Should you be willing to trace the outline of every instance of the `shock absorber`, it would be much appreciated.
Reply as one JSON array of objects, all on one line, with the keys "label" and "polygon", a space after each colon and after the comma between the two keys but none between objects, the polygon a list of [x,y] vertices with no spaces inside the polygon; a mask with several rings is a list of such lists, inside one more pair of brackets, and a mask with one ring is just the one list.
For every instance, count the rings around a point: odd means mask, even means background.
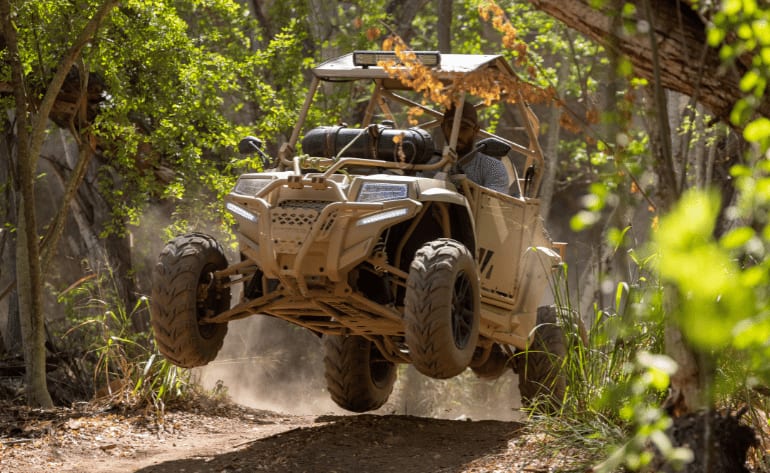
[{"label": "shock absorber", "polygon": [[386,271],[384,267],[376,264],[377,261],[387,262],[386,240],[381,237],[375,245],[372,252],[373,267],[376,272],[380,274],[384,273]]}]

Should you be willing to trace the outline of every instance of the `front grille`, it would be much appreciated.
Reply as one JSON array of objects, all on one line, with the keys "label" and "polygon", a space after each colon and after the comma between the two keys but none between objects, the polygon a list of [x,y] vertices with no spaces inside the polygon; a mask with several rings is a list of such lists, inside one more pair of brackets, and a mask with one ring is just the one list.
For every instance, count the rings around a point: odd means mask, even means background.
[{"label": "front grille", "polygon": [[272,209],[270,213],[272,225],[272,240],[276,251],[280,253],[296,254],[317,220],[320,213],[329,202],[321,201],[290,200],[281,202],[278,206]]},{"label": "front grille", "polygon": [[313,210],[301,209],[276,209],[271,212],[271,220],[274,226],[285,226],[289,227],[311,225],[317,220],[318,212]]}]

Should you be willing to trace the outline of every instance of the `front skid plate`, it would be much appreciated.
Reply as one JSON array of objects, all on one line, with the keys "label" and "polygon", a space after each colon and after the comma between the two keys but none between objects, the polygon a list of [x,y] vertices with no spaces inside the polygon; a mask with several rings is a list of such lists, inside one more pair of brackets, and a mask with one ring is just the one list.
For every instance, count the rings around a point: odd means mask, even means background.
[{"label": "front skid plate", "polygon": [[267,314],[307,328],[315,332],[334,334],[347,333],[361,335],[403,336],[404,332],[402,312],[399,308],[377,304],[356,293],[349,294],[344,297],[336,296],[325,290],[310,290],[307,296],[286,296],[278,292],[269,294],[260,298],[242,302],[229,310],[206,319],[202,319],[200,323],[223,323],[257,314]]}]

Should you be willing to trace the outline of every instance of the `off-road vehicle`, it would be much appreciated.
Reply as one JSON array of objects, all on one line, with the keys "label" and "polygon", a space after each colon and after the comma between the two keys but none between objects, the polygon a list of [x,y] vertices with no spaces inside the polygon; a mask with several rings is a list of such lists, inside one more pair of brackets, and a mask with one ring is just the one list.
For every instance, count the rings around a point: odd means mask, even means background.
[{"label": "off-road vehicle", "polygon": [[[176,237],[162,251],[154,275],[151,303],[152,324],[160,352],[177,366],[194,367],[213,361],[222,346],[229,321],[259,314],[280,318],[323,336],[325,376],[331,397],[341,407],[359,413],[383,406],[392,391],[399,363],[412,363],[421,373],[434,378],[450,378],[470,367],[480,377],[495,378],[511,367],[518,372],[522,398],[526,405],[542,392],[557,402],[564,393],[564,380],[558,373],[558,360],[564,353],[564,340],[552,307],[539,307],[554,267],[561,262],[560,248],[549,240],[539,215],[538,195],[545,162],[537,140],[536,119],[515,84],[522,84],[503,56],[416,52],[407,57],[392,52],[358,51],[327,61],[312,69],[312,82],[292,134],[274,159],[267,155],[256,138],[245,138],[240,145],[242,152],[257,152],[264,158],[266,171],[241,175],[225,203],[237,223],[240,260],[229,263],[220,244],[206,234],[194,233]],[[500,93],[494,98],[517,113],[519,128],[511,132],[519,141],[479,130],[476,150],[503,160],[509,173],[509,195],[481,187],[462,174],[463,157],[455,152],[464,101],[482,110],[491,99],[463,92],[472,77],[494,83]],[[372,91],[357,128],[340,125],[304,129],[315,96],[340,82],[363,81]],[[428,106],[424,95],[414,94],[421,80],[412,80],[410,60],[453,95],[457,108],[451,136],[438,152],[435,144],[443,113],[443,105]],[[421,124],[406,126],[407,118],[423,120]]]}]

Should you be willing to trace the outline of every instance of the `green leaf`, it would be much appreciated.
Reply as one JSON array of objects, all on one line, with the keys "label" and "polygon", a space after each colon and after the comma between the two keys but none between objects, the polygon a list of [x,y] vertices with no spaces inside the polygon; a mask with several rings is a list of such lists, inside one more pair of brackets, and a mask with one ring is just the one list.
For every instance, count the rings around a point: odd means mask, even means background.
[{"label": "green leaf", "polygon": [[595,212],[584,211],[579,212],[570,219],[570,226],[572,230],[577,232],[582,231],[594,225],[599,219],[599,214]]},{"label": "green leaf", "polygon": [[752,169],[747,166],[738,164],[730,168],[730,172],[731,176],[736,177],[748,177],[752,175]]},{"label": "green leaf", "polygon": [[736,15],[740,13],[743,8],[743,0],[724,0],[722,4],[722,10],[726,16],[731,16]]},{"label": "green leaf", "polygon": [[711,47],[715,47],[719,46],[719,44],[723,42],[726,36],[726,31],[723,29],[715,27],[710,27],[707,32],[707,39],[708,43]]},{"label": "green leaf", "polygon": [[752,90],[756,87],[760,80],[760,73],[755,69],[753,69],[744,74],[739,84],[740,89],[744,92],[748,92]]},{"label": "green leaf", "polygon": [[744,40],[748,40],[753,38],[753,32],[751,26],[747,24],[743,23],[738,26],[737,30],[737,34],[739,38]]},{"label": "green leaf", "polygon": [[730,231],[721,238],[720,243],[723,248],[730,249],[736,249],[741,247],[751,240],[755,235],[755,231],[749,227],[739,227]]},{"label": "green leaf", "polygon": [[765,46],[761,48],[759,56],[761,59],[762,63],[766,66],[770,66],[770,46]]},{"label": "green leaf", "polygon": [[624,77],[630,77],[633,72],[633,65],[629,59],[624,56],[620,56],[622,57],[618,60],[617,71],[618,74]]},{"label": "green leaf", "polygon": [[766,19],[762,19],[760,20],[756,20],[751,23],[751,25],[753,32],[753,36],[758,40],[760,44],[765,45],[770,44],[770,22]]},{"label": "green leaf", "polygon": [[743,134],[744,138],[749,142],[760,143],[766,141],[770,138],[770,119],[763,117],[761,117],[749,123],[746,127]]},{"label": "green leaf", "polygon": [[623,297],[629,293],[629,285],[625,282],[619,282],[616,289],[615,300],[615,307],[617,311],[621,310],[623,299]]},{"label": "green leaf", "polygon": [[730,120],[734,125],[741,126],[749,117],[751,113],[751,108],[749,104],[746,99],[739,99],[736,103],[731,112],[730,116]]},{"label": "green leaf", "polygon": [[614,251],[617,251],[623,243],[626,235],[631,228],[632,227],[628,226],[622,229],[615,228],[611,228],[608,232],[608,240],[611,245],[613,245]]}]

